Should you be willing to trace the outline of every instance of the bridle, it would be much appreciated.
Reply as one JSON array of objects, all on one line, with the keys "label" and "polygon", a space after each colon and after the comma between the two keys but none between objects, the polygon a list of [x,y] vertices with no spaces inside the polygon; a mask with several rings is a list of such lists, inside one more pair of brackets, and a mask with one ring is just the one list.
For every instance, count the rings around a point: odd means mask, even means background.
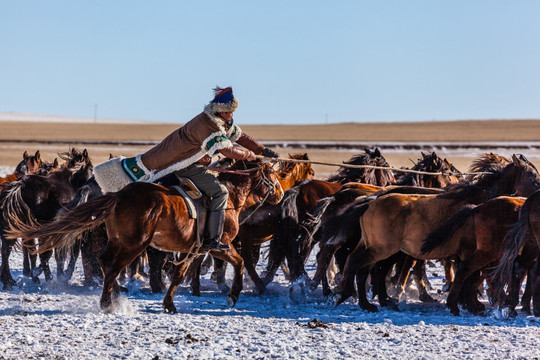
[{"label": "bridle", "polygon": [[263,164],[255,169],[262,175],[259,181],[256,185],[251,187],[250,191],[248,193],[248,197],[252,190],[258,188],[262,185],[264,185],[269,189],[262,200],[258,204],[253,211],[240,222],[239,221],[239,225],[241,225],[251,218],[264,204],[269,197],[276,194],[275,188],[278,184],[283,194],[283,190],[277,176],[273,164],[270,168],[271,173],[274,174],[276,179],[274,181],[268,176],[267,176],[263,170],[264,164]]}]

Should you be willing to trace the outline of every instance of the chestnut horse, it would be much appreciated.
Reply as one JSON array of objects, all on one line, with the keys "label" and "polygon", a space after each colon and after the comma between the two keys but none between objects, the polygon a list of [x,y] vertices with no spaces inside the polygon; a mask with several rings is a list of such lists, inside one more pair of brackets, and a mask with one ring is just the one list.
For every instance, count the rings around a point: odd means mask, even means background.
[{"label": "chestnut horse", "polygon": [[[173,297],[190,263],[189,259],[196,255],[202,242],[199,238],[197,220],[190,218],[185,200],[177,194],[175,190],[153,183],[134,182],[129,184],[118,192],[106,194],[91,200],[57,217],[55,221],[34,229],[26,227],[13,227],[9,233],[11,237],[39,238],[39,252],[70,245],[84,231],[92,229],[105,222],[108,240],[99,259],[104,275],[104,282],[100,304],[103,310],[110,309],[113,304],[112,295],[117,295],[119,290],[116,281],[118,274],[150,245],[168,251],[182,253],[184,262],[175,268],[175,272],[168,291],[162,303],[166,312],[177,312],[173,302]],[[238,232],[238,215],[248,197],[252,194],[262,197],[266,197],[269,202],[278,203],[284,195],[270,163],[264,164],[259,161],[249,163],[242,161],[236,163],[234,168],[246,167],[250,171],[240,175],[236,173],[220,174],[220,179],[229,191],[229,197],[222,243],[230,243]],[[232,288],[227,298],[229,304],[234,307],[242,287],[243,261],[232,245],[228,251],[211,251],[212,255],[223,259],[233,265],[235,272]]]},{"label": "chestnut horse", "polygon": [[[385,259],[401,250],[414,258],[427,259],[439,259],[445,256],[436,252],[427,256],[421,252],[422,241],[429,233],[440,226],[465,205],[481,204],[492,198],[503,195],[512,195],[527,196],[540,188],[540,175],[537,170],[525,157],[513,155],[511,163],[499,171],[486,175],[473,183],[450,186],[443,194],[435,195],[400,194],[394,193],[379,197],[363,206],[359,219],[362,236],[355,250],[349,255],[345,266],[343,279],[338,286],[339,290],[334,298],[334,304],[339,305],[354,293],[353,283],[356,276],[360,308],[373,312],[379,310],[367,300],[365,292],[365,283],[371,267],[378,261]],[[387,289],[377,289],[379,295]]]}]

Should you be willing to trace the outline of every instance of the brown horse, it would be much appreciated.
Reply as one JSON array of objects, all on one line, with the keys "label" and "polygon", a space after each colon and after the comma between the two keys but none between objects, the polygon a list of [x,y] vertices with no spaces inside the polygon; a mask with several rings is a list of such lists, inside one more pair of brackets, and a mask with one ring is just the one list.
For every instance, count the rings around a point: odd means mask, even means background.
[{"label": "brown horse", "polygon": [[[494,285],[494,294],[496,307],[507,307],[506,311],[502,310],[505,315],[513,313],[514,309],[517,304],[519,293],[519,287],[528,267],[532,265],[540,250],[540,191],[536,191],[527,198],[520,210],[518,218],[504,240],[504,251],[501,260],[491,275],[491,281]],[[527,275],[528,287],[528,292],[532,292],[534,315],[540,317],[540,270],[536,264]],[[530,309],[530,302],[524,305],[525,310]],[[508,296],[506,295],[504,289],[508,287]],[[529,302],[531,298],[527,298]]]},{"label": "brown horse", "polygon": [[[338,265],[342,270],[347,256],[356,246],[359,236],[352,235],[352,239],[342,238],[346,242],[340,243],[336,242],[334,234],[336,228],[347,222],[353,212],[346,210],[350,206],[358,206],[352,201],[359,197],[367,195],[381,196],[390,190],[384,190],[376,193],[381,188],[368,191],[352,186],[351,188],[345,187],[334,195],[320,201],[316,208],[310,211],[309,223],[304,221],[304,226],[309,229],[309,233],[313,234],[321,226],[326,229],[319,244],[320,250],[317,256],[317,270],[313,280],[312,290],[322,281],[324,294],[329,296],[330,290],[326,274],[333,257],[337,253]],[[411,172],[402,172],[396,177],[398,185],[420,187],[412,189],[403,187],[396,188],[400,191],[417,192],[427,193],[425,188],[442,188],[459,182],[459,171],[446,159],[441,158],[434,151],[430,154],[421,153],[422,157],[410,170],[437,173],[437,175],[418,174]],[[415,275],[418,283],[420,282],[422,267],[419,263]],[[420,290],[428,294],[423,286]],[[385,265],[391,266],[393,262]],[[391,187],[387,189],[397,189]],[[343,247],[344,243],[348,245]]]},{"label": "brown horse", "polygon": [[[378,309],[366,299],[365,282],[371,268],[376,262],[385,259],[401,250],[414,258],[427,259],[438,259],[446,257],[436,251],[427,256],[421,252],[422,241],[431,231],[435,230],[465,205],[481,204],[492,198],[503,195],[512,195],[527,196],[540,187],[540,175],[535,167],[522,156],[512,155],[513,162],[497,172],[489,174],[470,184],[459,184],[449,188],[442,195],[412,195],[394,193],[380,197],[364,205],[360,214],[360,222],[362,237],[354,251],[349,255],[345,267],[343,279],[338,286],[339,290],[334,299],[334,304],[338,305],[353,294],[353,283],[356,276],[360,307],[365,310],[374,312]],[[377,293],[381,293],[383,289],[377,289]]]},{"label": "brown horse", "polygon": [[485,309],[484,305],[478,301],[476,289],[483,279],[479,273],[488,266],[497,262],[501,258],[503,251],[503,241],[506,235],[518,218],[518,213],[526,198],[502,196],[490,200],[478,206],[473,205],[465,206],[440,227],[432,232],[423,240],[422,251],[426,256],[456,256],[460,261],[447,300],[447,304],[452,314],[459,315],[458,301],[462,302],[471,313],[480,313]]},{"label": "brown horse", "polygon": [[[152,183],[135,182],[128,185],[118,192],[106,194],[74,208],[73,210],[59,216],[55,221],[35,229],[14,226],[9,233],[11,237],[38,238],[40,252],[63,246],[69,246],[75,240],[76,236],[86,230],[92,229],[105,222],[108,239],[100,257],[104,278],[103,290],[100,302],[102,309],[109,309],[112,305],[112,295],[117,295],[118,290],[116,280],[119,273],[150,245],[165,250],[184,254],[182,266],[177,266],[168,292],[162,302],[166,312],[177,312],[173,302],[174,295],[190,262],[188,257],[198,250],[201,244],[198,234],[197,221],[189,217],[188,208],[184,200],[174,190]],[[238,162],[236,170],[245,165],[250,171],[241,175],[235,174],[220,174],[220,179],[229,191],[229,197],[222,243],[230,243],[238,232],[238,215],[246,200],[251,193],[264,198],[268,193],[268,201],[276,203],[280,201],[283,194],[271,165],[258,162]],[[227,300],[231,306],[235,305],[242,287],[243,261],[234,248],[224,251],[211,251],[212,255],[223,259],[233,265],[236,274]]]}]

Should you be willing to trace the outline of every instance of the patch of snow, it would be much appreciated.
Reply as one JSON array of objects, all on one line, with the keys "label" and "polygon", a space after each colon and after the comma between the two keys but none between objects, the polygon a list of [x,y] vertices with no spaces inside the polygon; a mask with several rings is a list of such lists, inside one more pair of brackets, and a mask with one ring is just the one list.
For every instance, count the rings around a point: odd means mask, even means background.
[{"label": "patch of snow", "polygon": [[[192,296],[188,285],[180,286],[175,299],[178,314],[164,314],[162,307],[163,294],[152,294],[145,279],[126,282],[128,292],[121,295],[112,311],[104,314],[99,307],[101,288],[84,288],[82,269],[78,263],[73,279],[66,285],[56,280],[38,285],[22,275],[22,258],[18,251],[11,256],[12,273],[18,284],[13,290],[0,292],[0,328],[3,335],[0,345],[0,358],[17,359],[23,358],[146,359],[191,358],[204,359],[258,358],[262,359],[283,358],[308,359],[339,358],[424,359],[522,359],[540,356],[537,340],[540,336],[539,320],[521,313],[515,318],[499,321],[490,310],[485,316],[474,316],[465,312],[459,317],[452,316],[444,305],[444,295],[432,294],[441,302],[433,304],[419,303],[411,294],[408,301],[399,305],[400,311],[381,310],[377,313],[363,312],[352,299],[333,309],[320,289],[306,295],[301,302],[289,300],[289,283],[280,271],[261,297],[246,283],[235,308],[227,306],[226,297],[210,279],[210,272],[201,279],[201,297]],[[442,276],[430,276],[434,289],[442,288]],[[315,270],[313,255],[308,262],[308,273],[311,277]],[[229,267],[227,277],[229,284],[233,274]],[[259,273],[264,269],[265,263],[257,265]],[[442,273],[442,268],[427,273]]]}]

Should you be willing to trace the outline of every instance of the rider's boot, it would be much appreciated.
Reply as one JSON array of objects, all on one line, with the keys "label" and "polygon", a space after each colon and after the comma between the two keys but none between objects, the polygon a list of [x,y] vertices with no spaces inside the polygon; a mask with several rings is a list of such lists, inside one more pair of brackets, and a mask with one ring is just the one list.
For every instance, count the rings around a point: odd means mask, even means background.
[{"label": "rider's boot", "polygon": [[204,238],[202,246],[202,250],[226,250],[230,249],[230,245],[224,244],[220,242],[223,232],[225,217],[225,210],[218,210],[216,211],[209,211],[206,222],[205,227]]}]

